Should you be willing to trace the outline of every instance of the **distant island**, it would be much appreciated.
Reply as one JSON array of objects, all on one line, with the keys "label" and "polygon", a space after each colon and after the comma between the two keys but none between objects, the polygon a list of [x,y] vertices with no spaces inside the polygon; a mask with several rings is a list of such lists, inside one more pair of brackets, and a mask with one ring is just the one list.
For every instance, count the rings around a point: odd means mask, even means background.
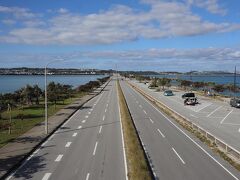
[{"label": "distant island", "polygon": [[[109,74],[114,72],[114,70],[107,70],[89,69],[84,69],[64,68],[49,68],[48,67],[47,72],[49,75],[98,75]],[[43,68],[33,68],[22,67],[18,68],[0,68],[0,75],[44,75],[45,71],[45,69]]]}]

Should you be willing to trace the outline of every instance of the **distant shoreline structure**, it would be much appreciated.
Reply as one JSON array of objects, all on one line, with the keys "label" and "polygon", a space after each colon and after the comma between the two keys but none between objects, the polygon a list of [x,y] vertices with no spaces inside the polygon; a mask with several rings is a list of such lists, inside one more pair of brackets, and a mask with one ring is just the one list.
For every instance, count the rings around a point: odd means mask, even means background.
[{"label": "distant shoreline structure", "polygon": [[[107,70],[89,69],[83,69],[63,68],[48,68],[47,71],[48,73],[46,74],[51,75],[103,75],[113,73],[113,70]],[[30,68],[23,67],[19,68],[0,68],[0,75],[44,75],[45,73],[45,69],[43,68]]]}]

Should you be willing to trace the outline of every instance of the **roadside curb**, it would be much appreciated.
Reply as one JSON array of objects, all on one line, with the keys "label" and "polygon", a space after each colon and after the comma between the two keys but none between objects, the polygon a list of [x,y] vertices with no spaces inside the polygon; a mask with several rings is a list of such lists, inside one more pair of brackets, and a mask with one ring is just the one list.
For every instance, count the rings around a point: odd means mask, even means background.
[{"label": "roadside curb", "polygon": [[101,87],[100,86],[101,90],[91,97],[86,100],[80,104],[79,105],[73,112],[69,114],[69,116],[65,119],[58,125],[49,132],[49,134],[44,137],[43,138],[40,142],[35,145],[29,152],[22,156],[25,156],[15,164],[4,174],[0,178],[0,180],[3,180],[15,173],[18,168],[22,165],[23,165],[26,160],[39,148],[40,148],[42,144],[50,138],[57,130],[73,116],[79,109],[92,99],[96,97],[97,96],[102,93],[102,92],[106,87],[109,84],[110,80],[109,80],[103,85],[105,86]]}]

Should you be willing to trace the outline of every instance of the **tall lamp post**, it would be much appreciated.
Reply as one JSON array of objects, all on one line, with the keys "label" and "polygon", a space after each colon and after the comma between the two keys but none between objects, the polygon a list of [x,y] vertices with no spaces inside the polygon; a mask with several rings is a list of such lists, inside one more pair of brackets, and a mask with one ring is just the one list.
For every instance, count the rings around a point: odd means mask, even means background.
[{"label": "tall lamp post", "polygon": [[57,59],[59,60],[55,60],[48,62],[45,66],[45,134],[48,134],[48,107],[47,92],[47,71],[48,65],[52,64],[52,63],[64,61],[63,59]]}]

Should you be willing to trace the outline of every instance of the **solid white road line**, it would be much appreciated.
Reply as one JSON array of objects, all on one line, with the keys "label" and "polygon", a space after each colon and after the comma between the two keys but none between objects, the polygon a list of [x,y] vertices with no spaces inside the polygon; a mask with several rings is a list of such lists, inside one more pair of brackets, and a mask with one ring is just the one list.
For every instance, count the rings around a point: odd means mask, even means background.
[{"label": "solid white road line", "polygon": [[181,157],[172,146],[172,149],[177,156],[181,161],[184,165],[185,163]]},{"label": "solid white road line", "polygon": [[71,136],[76,137],[77,135],[77,133],[73,133],[73,135]]},{"label": "solid white road line", "polygon": [[154,122],[150,117],[149,120],[152,122],[150,123],[154,123]]},{"label": "solid white road line", "polygon": [[88,180],[90,175],[90,173],[88,173],[86,177],[86,180]]},{"label": "solid white road line", "polygon": [[101,125],[99,129],[99,135],[101,133],[102,127]]},{"label": "solid white road line", "polygon": [[163,138],[165,138],[165,135],[159,130],[161,129],[157,129],[159,133],[160,133]]},{"label": "solid white road line", "polygon": [[222,119],[223,120],[219,123],[222,124],[227,117],[234,111],[232,110]]},{"label": "solid white road line", "polygon": [[78,129],[81,129],[82,127],[83,126],[78,126]]},{"label": "solid white road line", "polygon": [[142,111],[146,114],[148,113],[144,110]]},{"label": "solid white road line", "polygon": [[224,166],[219,162],[211,155],[202,147],[188,135],[180,128],[175,124],[165,115],[158,109],[152,104],[141,95],[138,96],[141,97],[143,99],[151,106],[157,111],[171,124],[178,130],[183,134],[192,142],[200,149],[215,162],[221,167],[236,180],[240,180],[232,173]]},{"label": "solid white road line", "polygon": [[206,116],[209,117],[213,114],[218,110],[223,107],[221,106],[220,106],[217,108],[209,114]]},{"label": "solid white road line", "polygon": [[96,149],[97,149],[98,142],[96,142],[95,145],[93,153],[93,157],[96,153]]},{"label": "solid white road line", "polygon": [[43,176],[42,180],[48,180],[52,173],[47,173]]},{"label": "solid white road line", "polygon": [[82,123],[85,123],[86,121],[87,120],[83,120]]},{"label": "solid white road line", "polygon": [[104,115],[102,120],[104,121],[105,119],[105,115]]},{"label": "solid white road line", "polygon": [[61,160],[63,156],[61,153],[60,155],[57,155],[59,156],[55,159],[55,163],[56,162],[62,161]]},{"label": "solid white road line", "polygon": [[65,146],[66,147],[70,147],[70,146],[72,142],[67,142]]}]

